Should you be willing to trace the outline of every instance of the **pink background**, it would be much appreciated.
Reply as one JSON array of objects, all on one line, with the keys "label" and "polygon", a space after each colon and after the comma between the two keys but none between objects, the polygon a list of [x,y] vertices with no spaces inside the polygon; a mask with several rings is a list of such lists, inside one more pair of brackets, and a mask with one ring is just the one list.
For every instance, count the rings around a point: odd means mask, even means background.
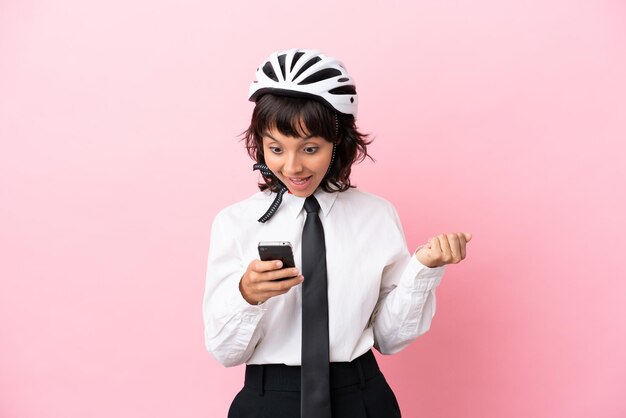
[{"label": "pink background", "polygon": [[475,234],[464,263],[450,267],[438,292],[438,312],[431,331],[398,355],[379,359],[407,417],[509,417],[617,418],[626,416],[626,319],[624,158],[626,133],[626,6],[619,0],[443,1],[243,2],[157,1],[1,0],[0,11],[0,410],[1,418],[223,417],[242,381],[243,367],[225,369],[204,351],[201,304],[211,219],[219,209],[254,192],[257,177],[236,135],[246,128],[252,108],[245,96],[256,66],[273,50],[300,46],[317,48],[344,61],[359,85],[361,127],[377,137],[370,150],[377,160],[355,168],[355,183],[396,203],[411,249],[437,233],[464,230]]}]

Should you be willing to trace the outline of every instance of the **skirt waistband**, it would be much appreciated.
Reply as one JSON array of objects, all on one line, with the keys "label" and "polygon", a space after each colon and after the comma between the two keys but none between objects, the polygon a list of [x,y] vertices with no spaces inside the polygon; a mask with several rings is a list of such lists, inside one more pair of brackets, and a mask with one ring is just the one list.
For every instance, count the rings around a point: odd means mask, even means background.
[{"label": "skirt waistband", "polygon": [[[245,378],[245,386],[251,389],[257,390],[261,393],[265,390],[290,391],[300,391],[301,377],[301,366],[289,366],[282,364],[266,364],[264,365],[246,365]],[[330,363],[330,384],[331,390],[337,389],[348,386],[357,385],[364,387],[366,381],[381,374],[373,352],[370,350],[354,360],[350,362],[334,362]]]}]

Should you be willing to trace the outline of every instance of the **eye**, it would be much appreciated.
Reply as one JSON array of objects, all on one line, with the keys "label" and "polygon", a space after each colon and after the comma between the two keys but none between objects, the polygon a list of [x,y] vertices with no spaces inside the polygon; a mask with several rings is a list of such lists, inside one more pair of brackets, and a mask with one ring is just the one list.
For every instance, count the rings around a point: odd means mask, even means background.
[{"label": "eye", "polygon": [[303,149],[304,153],[309,154],[313,154],[318,151],[319,147],[306,147]]},{"label": "eye", "polygon": [[279,147],[273,146],[269,146],[271,147],[268,147],[271,152],[275,154],[279,154],[282,153],[282,149]]}]

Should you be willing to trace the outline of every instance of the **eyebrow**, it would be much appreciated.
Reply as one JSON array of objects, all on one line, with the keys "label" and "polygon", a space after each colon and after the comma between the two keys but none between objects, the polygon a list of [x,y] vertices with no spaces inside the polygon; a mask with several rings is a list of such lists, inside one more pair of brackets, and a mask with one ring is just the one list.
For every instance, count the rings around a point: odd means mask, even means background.
[{"label": "eyebrow", "polygon": [[[277,142],[281,142],[279,141],[273,137],[270,133],[266,131],[264,134],[264,136],[267,136],[273,140]],[[309,135],[305,137],[301,137],[302,140],[306,140],[310,139],[314,137],[314,135]]]}]

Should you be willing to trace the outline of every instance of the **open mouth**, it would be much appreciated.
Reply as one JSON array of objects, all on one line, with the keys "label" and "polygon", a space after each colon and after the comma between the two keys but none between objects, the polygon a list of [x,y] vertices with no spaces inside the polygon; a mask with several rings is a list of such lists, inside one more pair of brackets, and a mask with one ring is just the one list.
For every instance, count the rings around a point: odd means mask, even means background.
[{"label": "open mouth", "polygon": [[307,176],[309,177],[287,177],[287,179],[289,183],[294,189],[299,190],[303,190],[307,188],[310,183],[312,176]]}]

